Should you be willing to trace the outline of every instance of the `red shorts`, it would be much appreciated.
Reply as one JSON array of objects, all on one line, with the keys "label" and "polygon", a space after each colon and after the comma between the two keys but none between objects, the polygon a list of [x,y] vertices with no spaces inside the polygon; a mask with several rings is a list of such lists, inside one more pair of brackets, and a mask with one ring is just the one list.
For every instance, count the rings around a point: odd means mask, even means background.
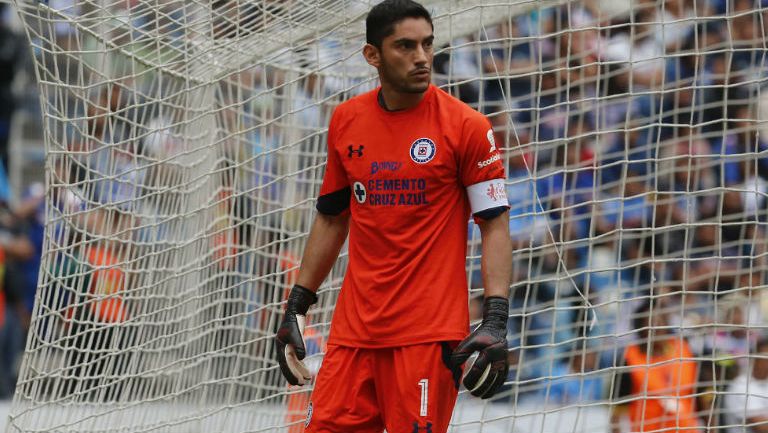
[{"label": "red shorts", "polygon": [[306,433],[381,433],[386,427],[387,433],[443,433],[447,431],[456,399],[461,371],[449,369],[449,356],[456,343],[436,342],[392,348],[370,349],[337,346],[328,346],[309,405]]}]

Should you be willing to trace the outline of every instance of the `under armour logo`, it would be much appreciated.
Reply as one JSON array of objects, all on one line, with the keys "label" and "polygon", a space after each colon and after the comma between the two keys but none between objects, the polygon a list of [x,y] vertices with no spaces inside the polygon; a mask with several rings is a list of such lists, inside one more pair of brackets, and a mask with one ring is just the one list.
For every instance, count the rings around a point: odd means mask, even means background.
[{"label": "under armour logo", "polygon": [[364,146],[360,145],[356,150],[353,145],[349,145],[348,148],[348,157],[350,158],[355,154],[357,154],[357,157],[361,157],[363,156],[363,152]]},{"label": "under armour logo", "polygon": [[422,432],[427,433],[432,433],[432,423],[428,421],[424,427],[419,426],[418,422],[413,421],[413,433],[418,433]]}]

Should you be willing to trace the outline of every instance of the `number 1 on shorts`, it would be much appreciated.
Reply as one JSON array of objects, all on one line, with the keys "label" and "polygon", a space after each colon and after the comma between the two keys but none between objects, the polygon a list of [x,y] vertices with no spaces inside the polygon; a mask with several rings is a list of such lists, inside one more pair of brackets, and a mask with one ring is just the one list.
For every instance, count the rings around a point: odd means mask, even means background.
[{"label": "number 1 on shorts", "polygon": [[420,416],[424,417],[427,416],[428,398],[428,379],[427,378],[419,380],[418,384],[421,389],[420,410]]}]

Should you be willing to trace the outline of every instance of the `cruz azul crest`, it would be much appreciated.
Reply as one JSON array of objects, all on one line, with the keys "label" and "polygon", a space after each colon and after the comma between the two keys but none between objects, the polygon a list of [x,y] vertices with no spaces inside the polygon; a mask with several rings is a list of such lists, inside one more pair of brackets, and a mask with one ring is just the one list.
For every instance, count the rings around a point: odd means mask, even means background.
[{"label": "cruz azul crest", "polygon": [[433,159],[436,153],[436,147],[434,142],[428,138],[420,138],[413,142],[410,148],[410,156],[413,161],[419,164],[427,163]]}]

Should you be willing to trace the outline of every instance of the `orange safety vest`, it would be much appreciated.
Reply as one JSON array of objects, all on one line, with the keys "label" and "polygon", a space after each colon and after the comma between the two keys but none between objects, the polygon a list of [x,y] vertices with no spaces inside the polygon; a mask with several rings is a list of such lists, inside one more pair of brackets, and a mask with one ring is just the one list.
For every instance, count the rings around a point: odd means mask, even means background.
[{"label": "orange safety vest", "polygon": [[[633,396],[647,396],[652,398],[640,398],[630,403],[630,418],[633,432],[671,431],[683,431],[693,433],[698,433],[698,423],[695,412],[695,400],[693,396],[697,375],[697,363],[691,360],[692,354],[687,344],[683,339],[676,338],[669,341],[667,350],[662,354],[651,356],[647,354],[645,346],[630,345],[625,354],[626,364],[630,369],[632,392]],[[661,402],[661,398],[677,402],[677,413],[667,412]]]},{"label": "orange safety vest", "polygon": [[125,321],[127,317],[125,306],[121,295],[124,289],[125,277],[123,270],[118,267],[119,262],[115,256],[106,248],[98,246],[90,246],[86,253],[89,264],[95,268],[90,281],[89,294],[95,297],[88,302],[91,313],[100,321],[106,323],[116,323]]}]

